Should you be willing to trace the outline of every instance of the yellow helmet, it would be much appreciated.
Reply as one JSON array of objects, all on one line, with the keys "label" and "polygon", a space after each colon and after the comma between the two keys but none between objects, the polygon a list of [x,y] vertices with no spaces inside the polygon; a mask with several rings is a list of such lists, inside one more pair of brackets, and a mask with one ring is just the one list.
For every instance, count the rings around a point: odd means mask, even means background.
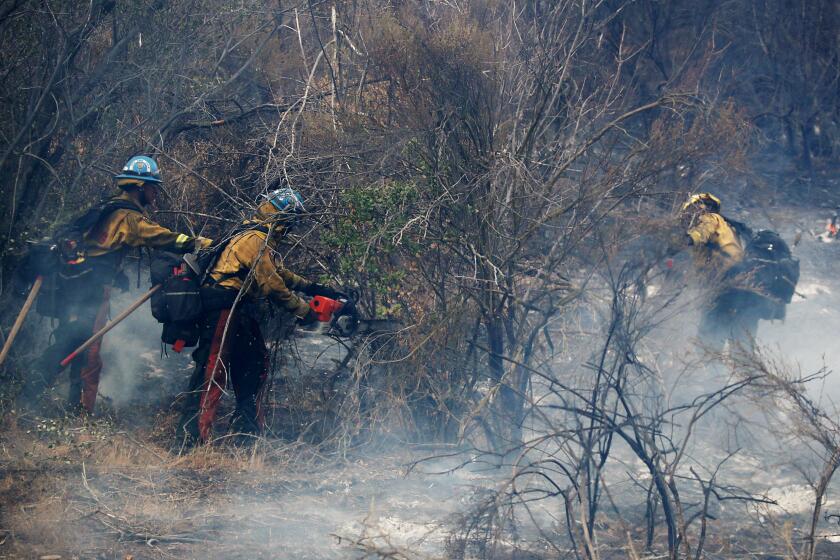
[{"label": "yellow helmet", "polygon": [[719,212],[721,208],[721,202],[719,198],[710,193],[698,193],[692,195],[683,205],[681,210],[684,211],[695,205],[701,204],[708,207],[713,212]]}]

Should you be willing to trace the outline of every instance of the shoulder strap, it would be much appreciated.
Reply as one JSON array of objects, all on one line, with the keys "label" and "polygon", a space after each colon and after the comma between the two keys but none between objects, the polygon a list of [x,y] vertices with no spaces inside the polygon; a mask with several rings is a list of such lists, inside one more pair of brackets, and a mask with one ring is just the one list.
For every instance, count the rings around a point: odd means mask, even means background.
[{"label": "shoulder strap", "polygon": [[91,207],[82,214],[76,217],[59,230],[59,235],[66,233],[74,229],[86,234],[95,228],[114,212],[121,209],[132,210],[142,214],[142,210],[138,206],[131,202],[123,199],[115,198],[110,198]]},{"label": "shoulder strap", "polygon": [[238,272],[225,274],[218,280],[213,279],[210,273],[224,249],[228,246],[233,239],[250,231],[257,231],[268,234],[269,228],[262,225],[255,226],[247,224],[241,224],[234,227],[226,239],[216,246],[210,249],[213,253],[211,259],[207,264],[201,283],[209,281],[213,283],[214,285],[234,277],[242,276],[243,272],[248,273],[247,269],[242,269]]},{"label": "shoulder strap", "polygon": [[742,243],[744,250],[754,236],[752,229],[744,223],[730,218],[721,214],[721,218],[732,228]]},{"label": "shoulder strap", "polygon": [[100,204],[100,220],[105,218],[112,213],[117,210],[123,209],[130,210],[143,214],[143,210],[133,202],[119,198],[111,198]]}]

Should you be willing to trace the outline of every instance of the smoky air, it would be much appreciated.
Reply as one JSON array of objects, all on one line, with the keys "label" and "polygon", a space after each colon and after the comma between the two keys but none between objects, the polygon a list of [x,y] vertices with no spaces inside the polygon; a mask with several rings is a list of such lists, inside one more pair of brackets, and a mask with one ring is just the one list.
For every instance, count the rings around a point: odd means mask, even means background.
[{"label": "smoky air", "polygon": [[78,558],[337,559],[462,560],[832,558],[840,554],[838,377],[840,157],[840,9],[829,0],[448,1],[220,2],[14,0],[0,6],[0,558]]}]

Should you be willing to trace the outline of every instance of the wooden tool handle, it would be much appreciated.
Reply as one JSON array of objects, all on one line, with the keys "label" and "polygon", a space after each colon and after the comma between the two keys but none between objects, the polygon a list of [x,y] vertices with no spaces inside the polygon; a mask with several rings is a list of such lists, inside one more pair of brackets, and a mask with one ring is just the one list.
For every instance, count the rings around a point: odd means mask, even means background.
[{"label": "wooden tool handle", "polygon": [[35,280],[24,304],[14,323],[10,332],[0,353],[0,365],[2,365],[6,358],[13,342],[20,330],[24,320],[34,303],[43,282],[43,277],[39,275]]},{"label": "wooden tool handle", "polygon": [[126,318],[138,308],[163,286],[159,284],[148,291],[144,295],[97,332],[89,339],[60,362],[61,368],[65,367],[74,359]]}]

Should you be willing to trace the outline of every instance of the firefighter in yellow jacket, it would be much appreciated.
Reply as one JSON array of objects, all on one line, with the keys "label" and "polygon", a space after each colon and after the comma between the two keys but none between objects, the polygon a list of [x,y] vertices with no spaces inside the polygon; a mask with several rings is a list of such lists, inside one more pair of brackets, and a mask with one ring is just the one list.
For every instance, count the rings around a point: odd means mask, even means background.
[{"label": "firefighter in yellow jacket", "polygon": [[694,249],[695,265],[704,273],[713,277],[723,275],[734,266],[741,262],[744,256],[744,249],[741,241],[735,229],[720,213],[720,199],[709,193],[701,193],[690,198],[683,208],[690,221],[687,234]]},{"label": "firefighter in yellow jacket", "polygon": [[269,357],[259,323],[249,308],[249,303],[264,298],[295,316],[299,325],[315,323],[317,316],[295,291],[311,296],[320,295],[336,299],[346,297],[334,289],[311,282],[286,269],[277,255],[278,242],[303,210],[303,202],[299,193],[287,188],[270,192],[259,206],[255,215],[231,238],[212,267],[202,293],[205,315],[201,321],[198,347],[193,354],[196,365],[190,384],[188,399],[181,421],[183,435],[189,443],[209,442],[219,402],[229,378],[236,396],[236,408],[231,423],[231,432],[250,435],[259,434],[264,426],[260,403],[268,372]]},{"label": "firefighter in yellow jacket", "polygon": [[754,339],[762,313],[763,298],[750,289],[746,281],[738,272],[745,256],[745,243],[734,224],[720,214],[721,201],[709,192],[692,195],[682,208],[682,217],[687,221],[685,225],[689,243],[692,247],[696,270],[705,287],[710,290],[710,298],[705,306],[699,329],[699,336],[702,343],[712,350],[722,350],[726,341],[749,343]]},{"label": "firefighter in yellow jacket", "polygon": [[[161,180],[157,164],[153,159],[145,156],[135,156],[130,159],[115,179],[122,193],[88,212],[94,221],[84,233],[82,247],[78,248],[78,257],[63,267],[57,278],[56,294],[59,301],[56,307],[59,324],[53,333],[54,343],[43,353],[23,390],[21,397],[25,403],[29,403],[54,382],[61,369],[59,362],[107,322],[111,287],[120,275],[124,256],[130,248],[149,247],[184,253],[209,245],[211,240],[171,231],[148,218],[144,209],[155,202]],[[69,402],[71,409],[81,408],[88,412],[93,412],[102,368],[101,339],[71,364],[71,374]]]}]

